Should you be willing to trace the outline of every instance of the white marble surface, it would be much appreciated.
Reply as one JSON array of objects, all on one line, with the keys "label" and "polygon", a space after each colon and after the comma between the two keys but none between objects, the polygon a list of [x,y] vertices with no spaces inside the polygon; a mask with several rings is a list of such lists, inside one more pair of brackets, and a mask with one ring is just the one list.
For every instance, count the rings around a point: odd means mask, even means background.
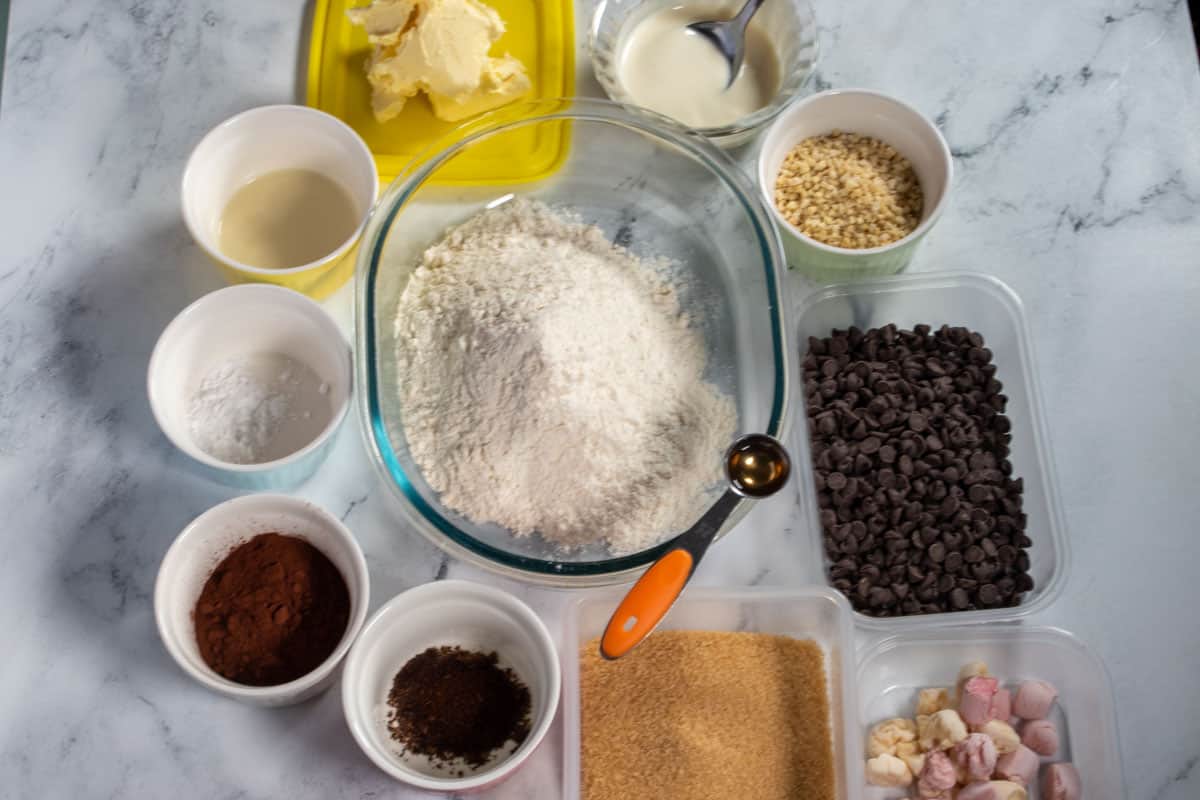
[{"label": "white marble surface", "polygon": [[[182,306],[220,283],[180,224],[177,187],[185,154],[208,128],[239,109],[295,99],[304,13],[296,0],[188,3],[163,0],[16,2],[12,15],[0,117],[0,489],[6,522],[0,573],[0,797],[414,797],[375,769],[356,748],[344,725],[336,691],[300,708],[267,712],[221,700],[190,682],[169,660],[154,631],[150,594],[158,562],[177,531],[192,517],[233,493],[196,477],[152,423],[144,393],[145,363],[158,332]],[[1183,800],[1200,796],[1199,590],[1200,538],[1196,537],[1200,376],[1195,367],[1200,289],[1200,80],[1185,7],[1180,0],[955,2],[818,1],[823,51],[818,85],[874,87],[906,97],[941,123],[955,152],[958,176],[953,203],[913,268],[986,270],[1013,284],[1028,304],[1074,558],[1071,580],[1060,600],[1035,621],[1069,628],[1100,652],[1113,676],[1129,798]],[[363,455],[356,421],[343,431],[332,459],[300,493],[344,516],[368,552],[375,605],[402,589],[444,575],[490,579],[449,560],[397,521]],[[698,580],[710,584],[787,584],[803,572],[794,508],[785,499],[759,512],[703,565]],[[527,769],[491,797],[558,797],[560,751],[556,732]],[[513,587],[557,626],[570,595]],[[349,295],[342,291],[329,305],[345,319]],[[595,92],[582,58],[582,92]]]}]

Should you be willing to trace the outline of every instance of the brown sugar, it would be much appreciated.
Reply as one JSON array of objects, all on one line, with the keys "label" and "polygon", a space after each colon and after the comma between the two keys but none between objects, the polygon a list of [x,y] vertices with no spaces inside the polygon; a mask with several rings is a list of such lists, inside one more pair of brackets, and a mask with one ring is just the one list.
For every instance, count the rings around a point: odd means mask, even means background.
[{"label": "brown sugar", "polygon": [[620,800],[660,797],[676,800],[729,800],[734,797],[761,800],[834,800],[835,788],[830,715],[823,651],[815,642],[765,634],[729,632],[667,631],[654,634],[631,653],[615,662],[602,660],[596,639],[581,649],[581,699],[583,800]]}]

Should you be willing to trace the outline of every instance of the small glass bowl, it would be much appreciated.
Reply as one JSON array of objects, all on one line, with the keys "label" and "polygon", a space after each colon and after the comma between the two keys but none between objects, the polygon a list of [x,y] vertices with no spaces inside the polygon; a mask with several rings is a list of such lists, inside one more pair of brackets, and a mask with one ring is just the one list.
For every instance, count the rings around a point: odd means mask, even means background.
[{"label": "small glass bowl", "polygon": [[[668,548],[670,540],[633,554],[616,556],[599,545],[565,551],[538,536],[518,537],[497,524],[477,524],[445,506],[424,478],[408,449],[399,401],[395,317],[400,298],[425,249],[443,236],[446,229],[518,194],[569,210],[639,256],[665,256],[681,265],[680,303],[703,335],[708,355],[707,377],[735,401],[739,432],[764,432],[780,438],[786,422],[788,375],[794,357],[784,348],[785,316],[782,251],[768,211],[749,180],[717,148],[657,115],[628,113],[609,101],[576,99],[539,102],[493,112],[458,128],[434,146],[427,158],[414,160],[384,193],[368,225],[358,262],[356,320],[356,373],[360,380],[359,407],[368,451],[408,522],[437,546],[475,565],[527,582],[573,587],[626,582]],[[506,152],[505,141],[547,135],[565,125],[570,127],[571,154],[551,177],[522,183],[467,187],[439,184],[439,176],[459,158]],[[744,516],[750,504],[742,502],[721,531],[727,532]]]},{"label": "small glass bowl", "polygon": [[[809,0],[776,0],[760,8],[751,24],[761,26],[773,44],[780,63],[780,85],[773,100],[766,106],[728,125],[716,127],[691,129],[724,148],[734,147],[750,140],[803,90],[816,65],[818,56],[817,24],[814,10]],[[685,7],[696,10],[698,18],[729,19],[743,5],[740,0],[601,0],[595,9],[589,33],[589,53],[596,78],[611,99],[632,110],[641,110],[639,106],[625,90],[619,78],[619,66],[626,37],[633,27],[653,13],[670,8]]]}]

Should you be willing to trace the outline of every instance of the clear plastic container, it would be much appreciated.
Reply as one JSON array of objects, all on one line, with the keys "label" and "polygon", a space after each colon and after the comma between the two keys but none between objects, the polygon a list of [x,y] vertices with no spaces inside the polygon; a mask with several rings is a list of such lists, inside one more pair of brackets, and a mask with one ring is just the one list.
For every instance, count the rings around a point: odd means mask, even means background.
[{"label": "clear plastic container", "polygon": [[[689,589],[670,612],[660,629],[760,632],[814,640],[825,652],[830,705],[835,769],[838,785],[837,797],[843,800],[862,799],[862,773],[863,755],[854,684],[855,649],[849,604],[837,591],[815,586],[792,589],[747,588],[743,589]],[[578,800],[581,795],[581,754],[579,647],[600,635],[621,597],[621,593],[606,592],[580,599],[568,612],[560,655],[563,666],[564,762],[563,800]]]},{"label": "clear plastic container", "polygon": [[[1008,399],[1007,414],[1012,424],[1011,458],[1015,476],[1024,478],[1024,509],[1028,519],[1026,532],[1034,544],[1029,549],[1034,587],[1017,607],[886,618],[876,618],[852,611],[858,626],[879,631],[1017,619],[1046,607],[1059,594],[1066,577],[1068,552],[1036,377],[1029,330],[1020,298],[1007,286],[996,278],[974,273],[930,273],[831,286],[812,293],[799,302],[796,314],[796,350],[806,350],[808,336],[825,337],[834,329],[855,326],[865,329],[893,323],[905,329],[924,322],[936,328],[943,324],[966,326],[983,335]],[[807,418],[799,395],[794,401],[793,449],[797,456],[797,480],[803,509],[825,566],[808,443]],[[828,570],[822,570],[824,579],[828,584]],[[796,372],[797,383],[803,384],[802,376]]]},{"label": "clear plastic container", "polygon": [[[1074,636],[1060,629],[1019,626],[956,626],[902,634],[883,639],[862,654],[857,675],[860,732],[864,740],[870,726],[888,717],[913,717],[919,688],[953,685],[959,668],[969,661],[984,661],[992,674],[1013,688],[1024,679],[1044,679],[1055,685],[1060,694],[1050,716],[1060,731],[1060,750],[1054,758],[1042,758],[1044,764],[1060,761],[1073,761],[1082,778],[1082,796],[1091,800],[1119,800],[1125,793],[1111,686],[1106,670],[1099,658]],[[904,791],[868,787],[866,800],[903,797]],[[1038,800],[1037,790],[1030,793],[1030,800]]]}]

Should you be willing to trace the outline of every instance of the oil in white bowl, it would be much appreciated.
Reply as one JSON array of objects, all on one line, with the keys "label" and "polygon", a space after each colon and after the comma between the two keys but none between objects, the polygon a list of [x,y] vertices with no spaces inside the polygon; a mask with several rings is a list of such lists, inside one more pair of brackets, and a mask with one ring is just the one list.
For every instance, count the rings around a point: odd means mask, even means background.
[{"label": "oil in white bowl", "polygon": [[225,256],[242,264],[265,269],[288,269],[318,261],[334,252],[353,235],[361,219],[354,198],[339,182],[315,170],[297,168],[272,171],[255,178],[238,189],[224,208],[220,219],[218,233],[219,248]]},{"label": "oil in white bowl", "polygon": [[706,12],[693,7],[674,7],[653,13],[633,25],[620,49],[618,79],[635,103],[670,117],[692,128],[711,128],[729,125],[770,104],[778,91],[781,73],[778,56],[766,34],[753,20],[746,30],[745,61],[733,83],[726,88],[729,76],[729,64],[715,45],[705,37],[687,29],[688,24],[706,19],[720,19],[724,13],[719,10]]}]

